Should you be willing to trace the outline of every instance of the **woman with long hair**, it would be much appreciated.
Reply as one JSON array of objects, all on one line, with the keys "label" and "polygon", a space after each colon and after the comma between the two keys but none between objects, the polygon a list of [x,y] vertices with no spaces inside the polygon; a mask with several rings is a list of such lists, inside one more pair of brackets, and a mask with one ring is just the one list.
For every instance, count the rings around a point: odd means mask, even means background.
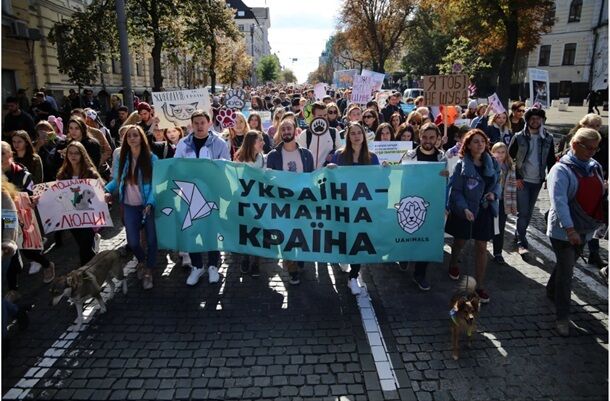
[{"label": "woman with long hair", "polygon": [[28,133],[22,130],[14,131],[11,141],[14,156],[13,160],[18,163],[26,167],[28,171],[32,174],[33,183],[36,184],[43,182],[43,164],[40,156],[36,153]]},{"label": "woman with long hair", "polygon": [[[153,164],[158,158],[150,149],[146,135],[141,127],[137,125],[132,125],[127,127],[120,153],[118,164],[114,166],[112,180],[104,187],[107,193],[106,200],[110,201],[112,192],[118,189],[120,202],[124,212],[124,222],[128,245],[138,260],[137,273],[138,278],[142,280],[142,285],[145,290],[150,290],[153,286],[152,272],[156,264],[157,242],[153,209],[155,204],[152,185],[152,178]],[[146,255],[141,245],[140,234],[142,227],[146,233],[147,250]]]},{"label": "woman with long hair", "polygon": [[267,131],[267,135],[271,138],[273,143],[273,147],[278,145],[279,143],[280,142],[275,142],[277,130],[283,117],[286,112],[284,108],[280,107],[275,110],[273,114],[272,125]]},{"label": "woman with long hair", "polygon": [[487,242],[494,237],[494,219],[498,214],[498,201],[501,189],[499,182],[499,165],[489,152],[489,140],[486,134],[478,129],[472,129],[465,135],[460,152],[461,160],[458,161],[450,180],[451,184],[448,206],[450,212],[445,227],[445,231],[454,237],[449,268],[449,277],[455,280],[459,279],[460,273],[458,262],[462,248],[469,239],[475,239],[475,277],[478,287],[476,291],[482,303],[489,303],[489,294],[484,290],[485,274],[487,266]]},{"label": "woman with long hair", "polygon": [[178,143],[184,136],[184,132],[182,128],[178,126],[173,126],[175,127],[171,127],[164,130],[164,140],[171,146],[175,149],[175,148]]},{"label": "woman with long hair", "polygon": [[390,120],[389,122],[394,130],[394,132],[398,132],[400,126],[402,122],[401,120],[401,116],[399,112],[395,112],[390,116]]},{"label": "woman with long hair", "polygon": [[500,184],[501,190],[499,200],[498,215],[499,225],[499,233],[494,235],[493,242],[493,253],[494,261],[498,264],[505,264],[502,254],[506,220],[508,214],[517,215],[517,199],[516,176],[514,163],[508,152],[508,148],[506,144],[502,142],[498,142],[492,146],[491,153],[498,163],[500,168]]},{"label": "woman with long hair", "polygon": [[416,111],[412,111],[407,117],[405,123],[413,128],[414,134],[413,139],[411,139],[415,142],[419,142],[419,131],[420,127],[424,124],[425,119],[420,113]]},{"label": "woman with long hair", "polygon": [[245,135],[250,129],[247,121],[244,115],[240,112],[236,112],[236,123],[235,127],[227,128],[222,135],[226,137],[228,147],[230,151],[231,160],[234,160],[234,156],[236,152],[240,147],[243,142]]},{"label": "woman with long hair", "polygon": [[[351,166],[376,165],[380,164],[376,154],[369,151],[366,138],[365,129],[359,122],[351,122],[346,129],[345,140],[345,147],[339,149],[334,153],[332,161],[327,167],[334,168],[337,166]],[[351,264],[349,272],[348,285],[352,293],[356,295],[360,293],[361,289],[358,281],[358,277],[360,269],[360,264]],[[341,264],[341,269],[347,272],[348,264]]]},{"label": "woman with long hair", "polygon": [[327,115],[329,126],[336,129],[339,131],[344,130],[345,126],[341,120],[340,115],[340,110],[336,103],[332,102],[327,105]]},{"label": "woman with long hair", "polygon": [[395,140],[394,135],[394,130],[392,126],[388,123],[384,123],[380,124],[376,131],[374,141],[393,141]]},{"label": "woman with long hair", "polygon": [[63,160],[65,160],[65,152],[67,144],[76,141],[80,142],[84,147],[95,168],[99,170],[99,165],[101,158],[101,146],[97,140],[89,136],[86,124],[85,124],[84,120],[74,115],[68,122],[68,131],[67,142],[63,141],[58,143],[55,150],[55,159],[56,165],[63,165]]},{"label": "woman with long hair", "polygon": [[[69,143],[65,149],[65,156],[57,174],[57,180],[81,179],[102,179],[98,172],[87,151],[81,142],[74,140]],[[94,249],[95,233],[93,228],[73,228],[69,230],[75,239],[79,249],[80,265],[84,265],[92,259],[95,255]]]},{"label": "woman with long hair", "polygon": [[247,122],[251,130],[258,131],[262,133],[262,137],[264,142],[263,152],[266,154],[271,151],[273,146],[271,137],[265,133],[263,129],[262,120],[260,114],[256,113],[257,112],[252,112],[248,117]]},{"label": "woman with long hair", "polygon": [[[246,133],[243,143],[236,153],[234,160],[236,162],[248,164],[249,166],[261,169],[264,169],[265,163],[263,152],[264,143],[263,134],[259,131],[251,130]],[[260,276],[260,258],[257,256],[253,256],[251,262],[249,254],[242,254],[234,253],[239,260],[241,274],[245,274],[250,273],[253,278],[256,278]]]},{"label": "woman with long hair", "polygon": [[372,108],[367,108],[362,114],[362,118],[363,126],[366,130],[367,138],[369,141],[373,139],[380,123],[379,120],[379,114]]},{"label": "woman with long hair", "polygon": [[488,106],[485,114],[479,121],[476,128],[481,129],[487,135],[490,140],[490,146],[498,142],[502,142],[509,146],[512,136],[510,121],[506,112],[498,113],[492,111],[490,106]]}]

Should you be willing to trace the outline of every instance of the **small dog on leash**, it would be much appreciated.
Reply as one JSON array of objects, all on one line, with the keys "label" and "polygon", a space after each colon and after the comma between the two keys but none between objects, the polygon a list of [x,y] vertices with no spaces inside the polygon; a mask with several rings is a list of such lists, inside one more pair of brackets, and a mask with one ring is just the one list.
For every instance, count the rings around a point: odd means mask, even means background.
[{"label": "small dog on leash", "polygon": [[111,290],[111,297],[114,295],[115,285],[112,279],[115,278],[121,282],[123,293],[127,294],[127,283],[124,276],[123,267],[125,258],[121,255],[120,251],[114,250],[106,250],[97,254],[92,260],[82,267],[71,272],[66,275],[55,278],[52,283],[50,288],[51,298],[51,305],[55,307],[64,296],[69,298],[71,302],[75,304],[77,311],[77,324],[76,331],[79,331],[83,322],[83,305],[86,300],[92,298],[96,299],[100,307],[100,313],[105,313],[106,307],[101,295],[101,287],[104,282],[107,282]]},{"label": "small dog on leash", "polygon": [[457,290],[452,297],[450,303],[451,308],[449,313],[451,320],[452,355],[454,360],[459,360],[459,342],[461,333],[466,333],[468,337],[468,344],[471,344],[473,332],[476,332],[476,319],[478,316],[480,308],[480,302],[479,297],[476,292],[476,280],[472,277],[468,276],[464,276],[461,281]]}]

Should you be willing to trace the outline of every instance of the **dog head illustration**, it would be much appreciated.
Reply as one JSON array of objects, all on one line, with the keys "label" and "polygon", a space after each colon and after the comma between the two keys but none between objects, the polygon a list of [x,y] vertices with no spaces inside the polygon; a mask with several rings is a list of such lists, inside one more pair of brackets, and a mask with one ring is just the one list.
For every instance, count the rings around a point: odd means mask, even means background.
[{"label": "dog head illustration", "polygon": [[397,214],[398,222],[403,230],[408,233],[411,234],[419,230],[425,221],[427,210],[429,203],[424,200],[422,197],[405,197],[398,203],[393,206],[397,209]]},{"label": "dog head illustration", "polygon": [[78,198],[78,202],[75,203],[75,209],[80,210],[89,210],[91,209],[92,199],[96,197],[93,191],[89,189],[84,189],[86,190],[83,190],[81,196]]}]

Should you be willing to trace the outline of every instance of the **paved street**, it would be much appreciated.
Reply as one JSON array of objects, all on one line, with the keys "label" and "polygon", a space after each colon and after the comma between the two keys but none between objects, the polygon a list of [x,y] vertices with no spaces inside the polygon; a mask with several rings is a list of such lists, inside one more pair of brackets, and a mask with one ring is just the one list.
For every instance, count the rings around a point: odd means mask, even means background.
[{"label": "paved street", "polygon": [[[543,287],[552,268],[552,252],[538,231],[543,228],[540,210],[546,210],[548,200],[540,199],[534,220],[533,261],[525,264],[511,247],[507,259],[510,266],[489,265],[488,287],[492,302],[483,307],[472,348],[462,347],[462,358],[456,362],[450,358],[448,302],[455,284],[447,277],[445,265],[433,265],[428,269],[433,289],[426,294],[413,287],[410,272],[402,272],[394,265],[365,266],[363,273],[398,386],[396,391],[382,391],[376,361],[363,326],[357,302],[346,286],[347,276],[336,266],[306,264],[301,286],[289,286],[287,274],[273,260],[265,263],[259,280],[241,276],[236,266],[223,264],[223,282],[212,286],[204,280],[192,289],[185,286],[187,271],[161,253],[153,291],[143,292],[134,274],[130,274],[128,295],[118,294],[108,302],[108,312],[102,316],[95,309],[81,332],[67,332],[76,316],[75,309],[64,301],[54,308],[49,307],[47,287],[42,285],[42,277],[22,275],[21,287],[26,299],[33,299],[36,305],[31,314],[31,326],[24,332],[14,330],[3,363],[3,399],[74,399],[257,400],[261,399],[420,400],[600,400],[608,397],[607,287],[597,278],[594,267],[579,267],[573,293],[573,319],[577,327],[572,338],[559,338],[553,331],[554,313]],[[62,275],[76,266],[71,237],[65,234],[66,245],[49,253]],[[116,248],[124,243],[124,231],[117,228],[104,231],[102,249]],[[473,274],[472,248],[465,248],[462,272]],[[602,242],[607,258],[607,241]]]}]

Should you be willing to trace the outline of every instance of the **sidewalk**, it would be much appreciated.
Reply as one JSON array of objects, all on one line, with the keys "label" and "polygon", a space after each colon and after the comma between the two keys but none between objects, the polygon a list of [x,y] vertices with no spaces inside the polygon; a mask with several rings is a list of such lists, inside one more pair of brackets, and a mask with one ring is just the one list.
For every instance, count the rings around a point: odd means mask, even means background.
[{"label": "sidewalk", "polygon": [[[586,115],[588,111],[588,107],[569,106],[567,111],[560,111],[555,107],[550,107],[545,109],[547,118],[545,125],[551,132],[559,134],[565,134],[578,123],[580,119]],[[602,132],[608,133],[608,111],[603,111],[601,106],[600,109],[603,123]]]}]

